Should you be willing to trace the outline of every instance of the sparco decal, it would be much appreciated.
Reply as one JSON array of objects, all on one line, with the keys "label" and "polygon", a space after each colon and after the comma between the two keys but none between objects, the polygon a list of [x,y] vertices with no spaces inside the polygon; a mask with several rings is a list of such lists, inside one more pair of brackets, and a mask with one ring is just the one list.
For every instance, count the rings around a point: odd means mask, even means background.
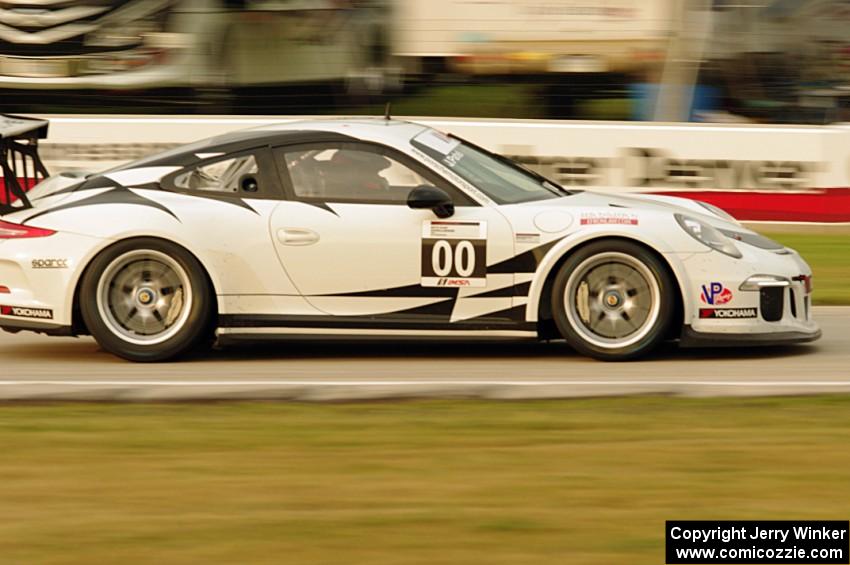
[{"label": "sparco decal", "polygon": [[68,259],[33,259],[31,263],[33,269],[64,269],[68,268]]},{"label": "sparco decal", "polygon": [[700,297],[701,301],[705,304],[712,305],[723,305],[729,303],[733,298],[733,293],[719,282],[713,282],[708,285],[702,285],[702,291]]},{"label": "sparco decal", "polygon": [[53,319],[53,311],[49,309],[32,308],[9,306],[0,306],[0,314],[6,316],[45,319]]},{"label": "sparco decal", "polygon": [[699,309],[699,315],[701,319],[749,319],[756,318],[758,314],[757,308],[728,308],[724,309]]}]

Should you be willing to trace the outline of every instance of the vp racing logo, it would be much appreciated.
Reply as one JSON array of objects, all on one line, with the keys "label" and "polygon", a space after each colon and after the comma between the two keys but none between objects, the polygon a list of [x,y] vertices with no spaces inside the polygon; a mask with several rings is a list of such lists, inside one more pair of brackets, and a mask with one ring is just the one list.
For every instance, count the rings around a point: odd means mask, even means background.
[{"label": "vp racing logo", "polygon": [[0,308],[0,315],[17,317],[43,319],[53,319],[53,311],[49,309],[8,306],[2,305]]},{"label": "vp racing logo", "polygon": [[710,305],[723,305],[729,303],[733,298],[733,294],[729,289],[724,287],[721,283],[713,282],[708,285],[702,285],[701,287],[702,291],[700,297],[701,301],[705,304]]},{"label": "vp racing logo", "polygon": [[[758,316],[757,308],[701,308],[698,316],[702,319],[752,319]],[[732,301],[734,296],[732,292],[722,284],[717,282],[713,282],[707,285],[702,285],[700,299],[702,303],[712,306],[720,306],[725,305]]]}]

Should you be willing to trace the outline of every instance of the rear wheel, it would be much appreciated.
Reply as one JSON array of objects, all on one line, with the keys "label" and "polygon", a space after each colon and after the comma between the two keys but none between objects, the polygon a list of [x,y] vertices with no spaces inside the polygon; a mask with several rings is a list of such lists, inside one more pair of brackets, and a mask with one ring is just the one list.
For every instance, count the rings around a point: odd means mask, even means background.
[{"label": "rear wheel", "polygon": [[556,324],[561,334],[574,349],[586,355],[602,360],[614,361],[632,359],[646,354],[656,347],[665,337],[673,316],[675,304],[672,280],[665,265],[653,254],[641,246],[630,242],[609,240],[592,243],[580,249],[570,257],[559,270],[553,285],[552,309]]},{"label": "rear wheel", "polygon": [[204,342],[208,336],[213,314],[212,295],[202,267],[192,255],[182,248],[160,240],[144,238],[121,242],[107,249],[94,259],[83,278],[80,296],[80,309],[87,328],[103,348],[125,359],[150,362],[167,360],[185,353]]}]

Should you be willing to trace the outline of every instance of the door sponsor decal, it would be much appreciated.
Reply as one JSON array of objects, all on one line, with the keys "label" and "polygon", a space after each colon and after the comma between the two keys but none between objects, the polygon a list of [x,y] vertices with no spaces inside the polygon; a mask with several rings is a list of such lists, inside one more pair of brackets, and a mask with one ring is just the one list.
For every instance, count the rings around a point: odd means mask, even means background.
[{"label": "door sponsor decal", "polygon": [[486,287],[486,245],[487,241],[486,222],[480,221],[460,221],[434,220],[423,222],[421,256],[421,286],[426,287]]},{"label": "door sponsor decal", "polygon": [[639,225],[638,217],[630,213],[610,212],[587,212],[580,215],[580,225],[588,226],[589,225]]},{"label": "door sponsor decal", "polygon": [[709,283],[711,284],[701,286],[701,292],[700,299],[704,304],[713,305],[723,305],[729,303],[733,298],[733,292],[720,283],[716,282]]},{"label": "door sponsor decal", "polygon": [[758,313],[757,308],[704,308],[699,310],[699,317],[702,319],[753,319],[757,317]]},{"label": "door sponsor decal", "polygon": [[515,240],[517,244],[528,244],[539,245],[541,237],[539,233],[515,233]]}]

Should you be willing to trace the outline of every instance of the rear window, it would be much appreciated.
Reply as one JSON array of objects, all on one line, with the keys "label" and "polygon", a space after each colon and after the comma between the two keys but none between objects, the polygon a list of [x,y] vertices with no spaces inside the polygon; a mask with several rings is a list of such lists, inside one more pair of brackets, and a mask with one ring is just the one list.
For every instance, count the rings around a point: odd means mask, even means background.
[{"label": "rear window", "polygon": [[226,193],[231,194],[239,192],[240,188],[240,179],[245,175],[255,175],[260,173],[255,156],[250,154],[230,158],[196,167],[177,175],[173,180],[174,186],[180,189]]}]

